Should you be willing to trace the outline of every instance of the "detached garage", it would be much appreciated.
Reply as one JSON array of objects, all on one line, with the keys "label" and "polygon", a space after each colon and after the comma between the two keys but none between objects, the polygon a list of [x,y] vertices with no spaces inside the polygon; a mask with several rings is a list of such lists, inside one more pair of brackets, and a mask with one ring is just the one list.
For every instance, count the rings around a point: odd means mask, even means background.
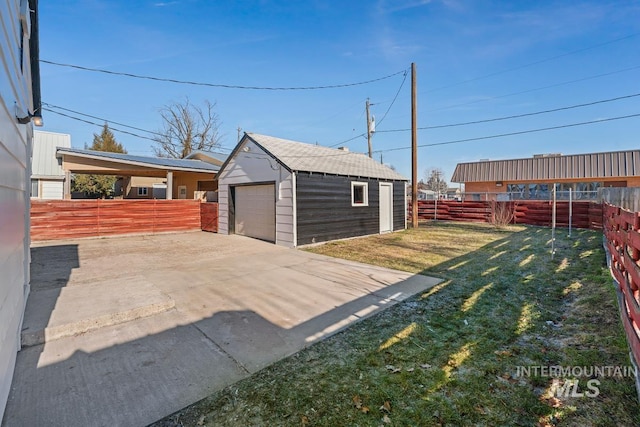
[{"label": "detached garage", "polygon": [[250,133],[246,133],[221,168],[217,176],[219,193],[219,232],[225,234],[237,234],[260,239],[289,247],[343,238],[396,231],[406,229],[406,178],[387,167],[362,154]]}]

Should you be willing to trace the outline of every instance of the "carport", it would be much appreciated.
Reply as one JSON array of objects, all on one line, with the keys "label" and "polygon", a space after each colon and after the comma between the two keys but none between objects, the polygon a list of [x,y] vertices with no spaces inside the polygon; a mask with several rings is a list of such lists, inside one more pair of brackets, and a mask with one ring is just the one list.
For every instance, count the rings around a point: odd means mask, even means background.
[{"label": "carport", "polygon": [[[129,178],[129,184],[132,177],[160,178],[160,182],[166,184],[166,199],[193,199],[196,191],[211,191],[218,188],[214,180],[222,162],[211,156],[202,156],[184,159],[162,158],[67,148],[58,148],[56,155],[61,161],[65,176],[64,198],[71,199],[70,185],[71,181],[71,173],[113,175]],[[145,196],[152,197],[154,193],[147,191]],[[153,188],[153,182],[148,182],[148,188]]]}]

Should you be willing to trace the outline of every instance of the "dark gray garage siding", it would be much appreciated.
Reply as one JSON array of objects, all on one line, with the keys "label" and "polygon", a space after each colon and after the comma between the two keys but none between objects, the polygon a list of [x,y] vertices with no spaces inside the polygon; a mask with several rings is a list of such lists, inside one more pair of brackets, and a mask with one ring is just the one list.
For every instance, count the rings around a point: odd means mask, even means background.
[{"label": "dark gray garage siding", "polygon": [[[302,245],[317,242],[379,233],[379,180],[330,175],[302,173],[297,174],[296,191],[297,221],[297,244]],[[404,229],[404,181],[394,181],[394,230]],[[352,181],[369,182],[368,207],[351,207],[351,185]]]}]

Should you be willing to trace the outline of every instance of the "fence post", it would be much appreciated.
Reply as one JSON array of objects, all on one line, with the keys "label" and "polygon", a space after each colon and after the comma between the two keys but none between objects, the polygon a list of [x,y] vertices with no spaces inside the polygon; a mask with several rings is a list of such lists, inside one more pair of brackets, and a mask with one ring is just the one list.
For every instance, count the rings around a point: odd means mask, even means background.
[{"label": "fence post", "polygon": [[552,260],[553,260],[555,253],[555,240],[556,218],[556,186],[554,182],[553,186],[553,190],[552,195],[553,199],[552,210],[552,247],[551,256]]},{"label": "fence post", "polygon": [[434,220],[437,220],[437,214],[438,200],[438,196],[436,196],[434,208]]},{"label": "fence post", "polygon": [[568,225],[569,223],[569,230],[568,235],[569,239],[571,237],[572,225],[572,188],[569,188],[569,220]]}]

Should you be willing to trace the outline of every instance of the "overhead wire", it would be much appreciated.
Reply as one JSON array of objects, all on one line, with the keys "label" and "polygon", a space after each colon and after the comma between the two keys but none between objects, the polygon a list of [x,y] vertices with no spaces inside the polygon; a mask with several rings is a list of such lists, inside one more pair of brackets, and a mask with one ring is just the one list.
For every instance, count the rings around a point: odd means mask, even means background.
[{"label": "overhead wire", "polygon": [[429,110],[426,112],[432,112],[439,111],[462,106],[465,106],[482,102],[524,94],[565,85],[594,79],[633,70],[640,68],[640,64],[635,66],[631,67],[606,73],[590,76],[578,79],[571,80],[559,83],[512,93],[476,100],[464,103],[451,105],[439,108]]},{"label": "overhead wire", "polygon": [[[544,114],[561,111],[584,107],[636,97],[640,96],[640,92],[635,94],[628,95],[585,103],[534,112],[486,119],[473,121],[439,125],[420,127],[416,128],[419,130],[425,130],[445,128],[463,126],[486,123],[505,120],[520,118]],[[411,131],[411,128],[405,128],[401,129],[377,130],[376,133],[387,133]]]},{"label": "overhead wire", "polygon": [[112,123],[121,126],[140,131],[160,136],[165,136],[160,133],[152,131],[129,125],[114,121],[91,115],[77,111],[45,102],[42,102],[43,107],[49,107],[65,111],[87,117],[103,121],[103,122]]},{"label": "overhead wire", "polygon": [[203,86],[230,89],[257,90],[276,91],[313,90],[333,89],[364,85],[384,80],[406,72],[406,69],[381,77],[359,82],[340,84],[311,86],[289,87],[253,86],[243,85],[236,85],[189,81],[176,79],[142,75],[108,70],[52,61],[40,59],[41,63],[86,71],[133,78],[165,82],[188,85]]},{"label": "overhead wire", "polygon": [[[598,119],[590,121],[554,126],[550,127],[526,130],[507,133],[470,138],[448,141],[418,145],[419,148],[438,146],[454,144],[474,141],[498,138],[546,131],[580,126],[592,124],[612,121],[638,117],[640,117],[640,113],[608,118]],[[384,152],[398,151],[411,149],[412,147],[409,146],[405,147],[400,147],[374,151],[375,153]]]},{"label": "overhead wire", "polygon": [[[407,75],[409,70],[405,70],[402,81],[392,101],[384,114],[382,118],[378,123],[382,123],[393,106],[406,80]],[[334,147],[356,139],[360,137],[364,137],[366,134],[366,132],[360,134],[346,140],[330,145],[328,147]]]},{"label": "overhead wire", "polygon": [[564,57],[569,56],[593,49],[611,44],[638,36],[640,32],[617,38],[595,45],[565,53],[518,66],[504,70],[499,71],[476,77],[447,85],[427,90],[421,93],[429,93],[453,87],[464,84],[499,75],[547,62]]},{"label": "overhead wire", "polygon": [[[71,111],[77,114],[103,121],[103,123],[97,123],[92,121],[77,117],[48,108],[44,107],[43,110],[55,114],[74,120],[101,127],[103,127],[104,123],[116,123],[108,120],[82,113],[60,107],[56,107],[64,110]],[[108,126],[110,130],[147,140],[157,142],[154,138],[138,134],[130,131],[124,130],[112,126]],[[120,126],[122,126],[158,135],[162,135],[162,134],[120,123],[117,123]],[[232,151],[232,149],[220,146],[215,148],[218,150]]]}]

